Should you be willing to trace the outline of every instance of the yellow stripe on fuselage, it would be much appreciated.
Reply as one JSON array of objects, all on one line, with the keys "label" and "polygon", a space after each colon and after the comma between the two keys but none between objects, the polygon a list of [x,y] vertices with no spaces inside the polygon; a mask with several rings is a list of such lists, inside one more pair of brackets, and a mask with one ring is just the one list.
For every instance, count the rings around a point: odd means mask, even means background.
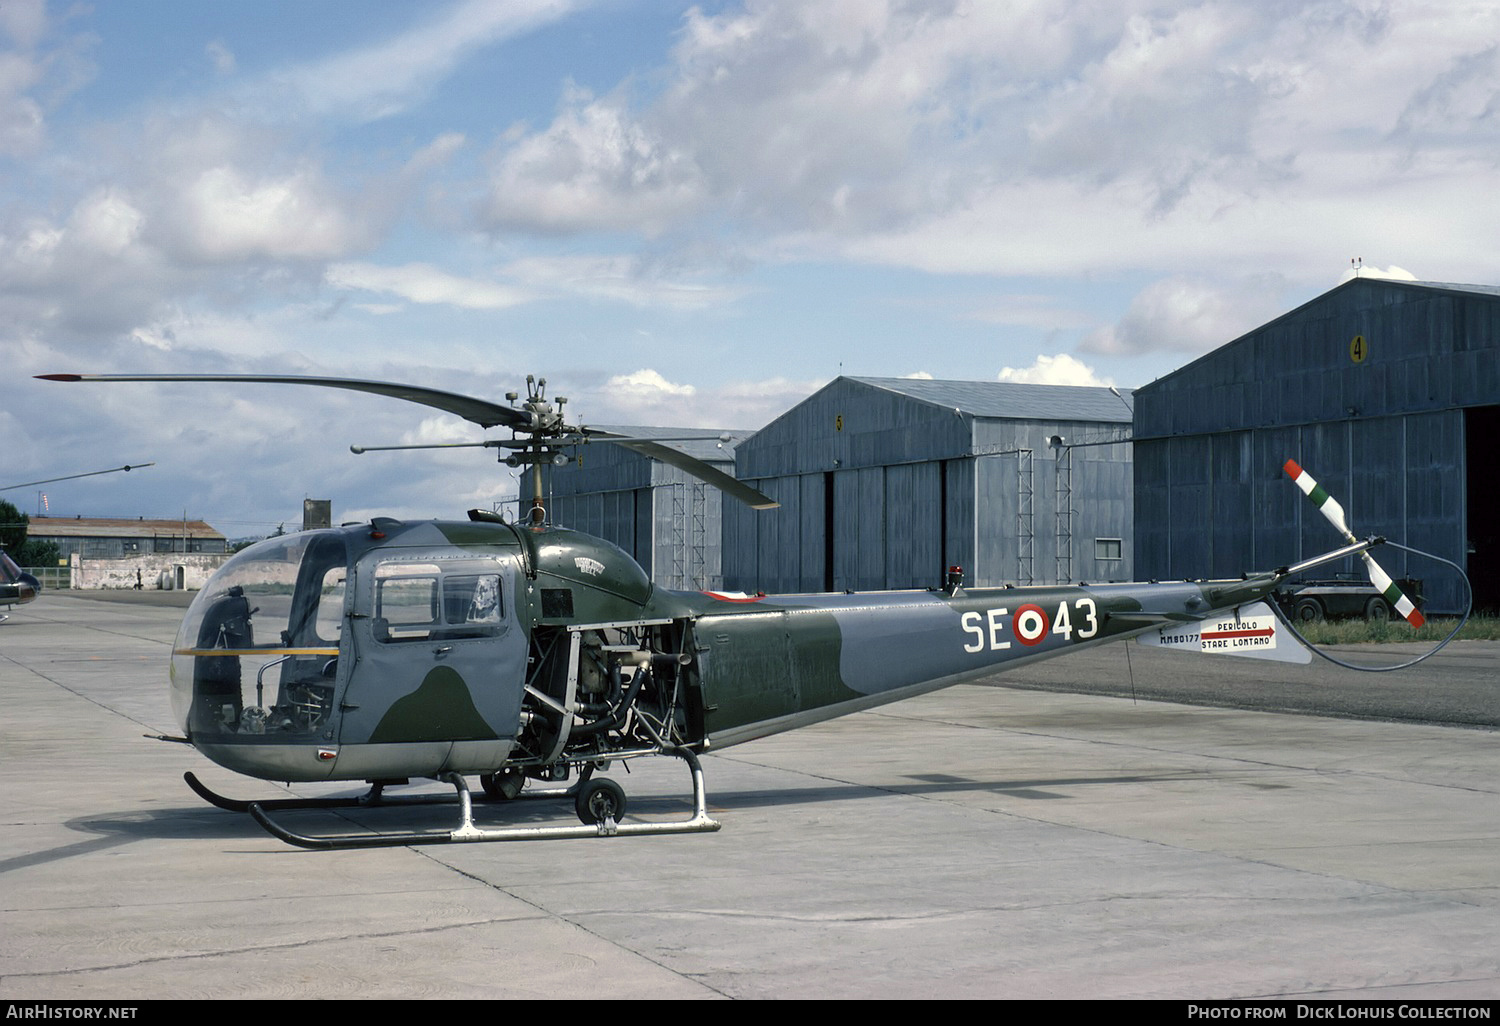
[{"label": "yellow stripe on fuselage", "polygon": [[178,649],[173,651],[173,655],[214,657],[229,656],[336,656],[340,653],[337,647],[294,648],[254,648],[242,649],[220,648],[198,648]]}]

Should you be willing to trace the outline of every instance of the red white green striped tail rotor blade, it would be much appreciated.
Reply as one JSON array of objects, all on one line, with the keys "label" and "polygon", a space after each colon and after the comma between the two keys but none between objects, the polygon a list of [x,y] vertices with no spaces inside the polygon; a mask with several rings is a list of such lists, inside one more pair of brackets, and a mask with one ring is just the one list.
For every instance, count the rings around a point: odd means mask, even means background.
[{"label": "red white green striped tail rotor blade", "polygon": [[1387,602],[1415,628],[1420,628],[1426,622],[1423,615],[1367,552],[1362,554],[1370,580]]},{"label": "red white green striped tail rotor blade", "polygon": [[1341,505],[1334,499],[1310,475],[1293,460],[1288,459],[1284,465],[1284,470],[1299,488],[1314,504],[1347,541],[1352,543],[1356,541],[1347,524],[1345,513]]},{"label": "red white green striped tail rotor blade", "polygon": [[[1357,541],[1348,526],[1344,509],[1296,461],[1288,459],[1284,465],[1285,472],[1348,542],[1353,543]],[[1366,552],[1361,554],[1370,580],[1386,601],[1416,629],[1426,623],[1423,615],[1370,555]]]}]

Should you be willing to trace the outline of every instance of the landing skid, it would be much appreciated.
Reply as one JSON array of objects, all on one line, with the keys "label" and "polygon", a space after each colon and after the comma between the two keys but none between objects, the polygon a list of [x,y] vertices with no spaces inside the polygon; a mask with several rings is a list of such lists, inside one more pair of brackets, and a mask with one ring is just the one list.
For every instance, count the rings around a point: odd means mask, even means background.
[{"label": "landing skid", "polygon": [[210,804],[227,811],[247,814],[254,808],[288,810],[352,808],[369,807],[390,807],[410,805],[445,804],[454,800],[446,796],[427,795],[392,798],[384,795],[384,784],[375,783],[365,794],[354,797],[336,797],[317,799],[302,799],[298,798],[251,801],[232,799],[212,791],[190,772],[184,772],[184,780],[193,791]]},{"label": "landing skid", "polygon": [[[190,772],[183,776],[195,793],[217,807],[234,812],[248,812],[266,831],[286,843],[315,850],[332,850],[420,845],[710,832],[720,830],[721,824],[707,815],[703,771],[695,755],[685,748],[670,751],[688,764],[693,779],[694,813],[687,820],[661,823],[619,823],[608,800],[594,806],[601,811],[597,822],[572,826],[486,829],[474,826],[472,815],[473,798],[463,775],[447,773],[439,778],[455,787],[461,822],[453,831],[433,831],[319,836],[294,833],[274,821],[269,812],[305,809],[329,809],[453,803],[455,797],[431,796],[391,799],[382,797],[382,786],[376,783],[366,795],[350,798],[304,799],[278,799],[246,802],[227,798],[208,789]],[[589,784],[586,775],[575,787],[525,794],[520,797],[573,797]]]}]

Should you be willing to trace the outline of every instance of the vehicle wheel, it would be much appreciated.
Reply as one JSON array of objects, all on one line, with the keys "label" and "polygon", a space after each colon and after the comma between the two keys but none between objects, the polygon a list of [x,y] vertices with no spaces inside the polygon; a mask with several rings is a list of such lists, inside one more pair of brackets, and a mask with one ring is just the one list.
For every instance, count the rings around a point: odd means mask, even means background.
[{"label": "vehicle wheel", "polygon": [[1324,618],[1324,612],[1322,606],[1315,598],[1304,598],[1297,601],[1294,611],[1296,619],[1302,622],[1310,622],[1319,621]]},{"label": "vehicle wheel", "polygon": [[577,793],[575,805],[580,822],[592,826],[602,823],[608,818],[618,823],[622,818],[627,805],[626,795],[622,787],[609,778],[599,777],[584,782]]},{"label": "vehicle wheel", "polygon": [[519,795],[525,784],[525,776],[520,770],[509,768],[493,773],[480,775],[480,781],[485,794],[492,799],[512,800]]},{"label": "vehicle wheel", "polygon": [[1386,623],[1391,619],[1392,609],[1384,598],[1378,596],[1370,599],[1366,604],[1364,614],[1366,621],[1372,623]]}]

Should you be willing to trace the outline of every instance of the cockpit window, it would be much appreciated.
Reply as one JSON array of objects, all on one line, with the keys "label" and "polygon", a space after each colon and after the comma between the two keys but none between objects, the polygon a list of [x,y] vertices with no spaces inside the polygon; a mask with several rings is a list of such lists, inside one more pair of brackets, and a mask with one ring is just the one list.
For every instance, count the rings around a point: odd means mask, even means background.
[{"label": "cockpit window", "polygon": [[432,564],[386,563],[376,569],[374,637],[383,642],[445,640],[494,636],[501,631],[503,619],[501,584],[499,573],[456,572],[456,568],[445,569]]},{"label": "cockpit window", "polygon": [[478,575],[456,575],[445,578],[443,588],[447,623],[477,626],[498,626],[501,621],[501,604],[499,578],[497,574]]},{"label": "cockpit window", "polygon": [[438,608],[437,599],[439,577],[410,576],[406,577],[390,577],[377,581],[376,615],[377,619],[377,638],[386,641],[426,640],[437,622]]},{"label": "cockpit window", "polygon": [[324,574],[319,596],[315,621],[316,636],[321,640],[335,643],[340,639],[344,617],[345,587],[347,574],[346,568],[341,565],[329,568]]},{"label": "cockpit window", "polygon": [[319,736],[329,727],[345,601],[348,549],[338,532],[306,532],[264,540],[235,555],[217,572],[192,605],[175,644],[172,663],[173,703],[178,719],[190,736],[266,740],[292,735]]}]

